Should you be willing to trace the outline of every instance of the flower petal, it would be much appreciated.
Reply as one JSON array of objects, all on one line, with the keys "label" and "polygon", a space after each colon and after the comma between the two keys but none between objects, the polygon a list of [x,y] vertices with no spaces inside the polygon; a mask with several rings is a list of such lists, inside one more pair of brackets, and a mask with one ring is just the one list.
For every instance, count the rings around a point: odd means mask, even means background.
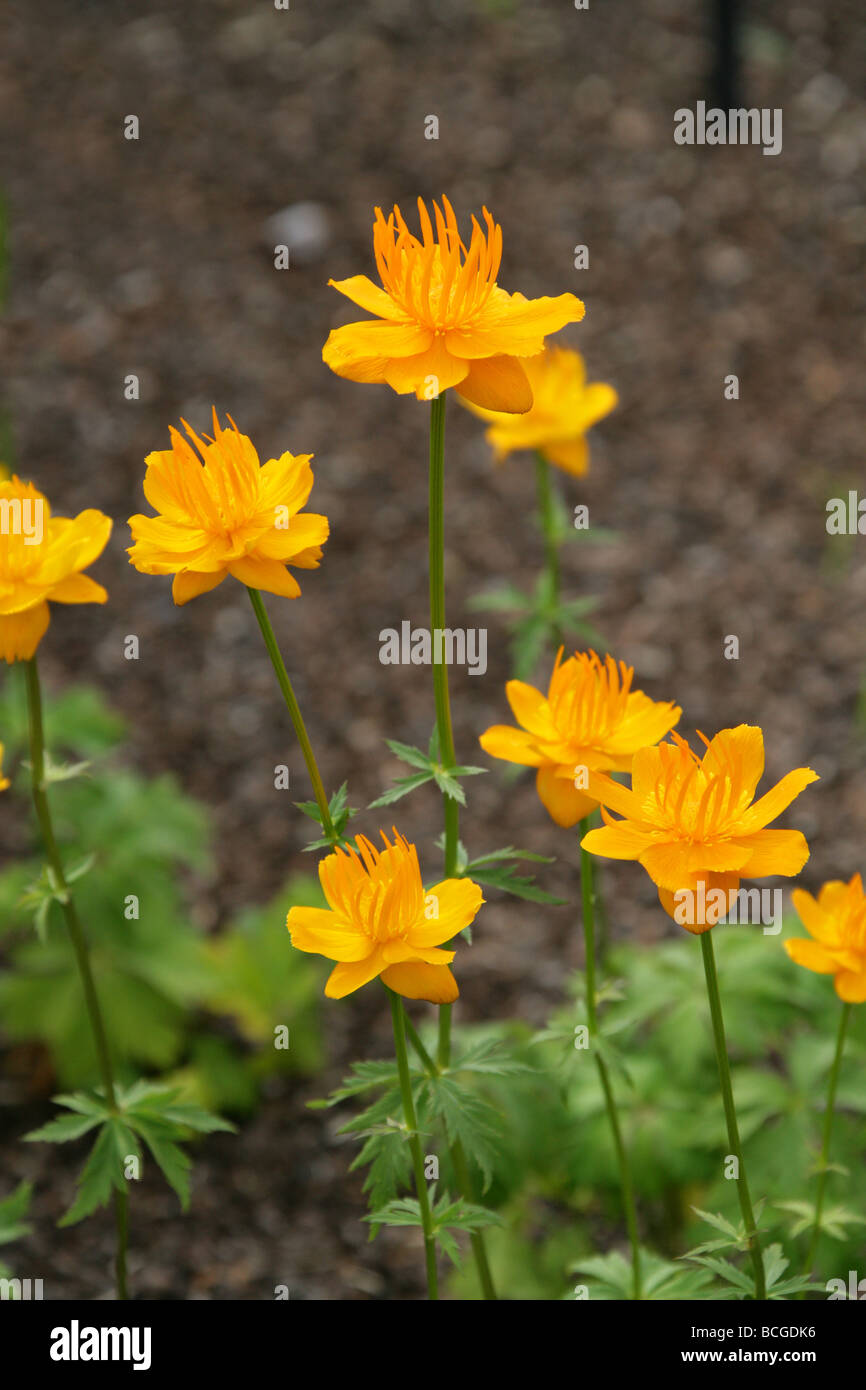
[{"label": "flower petal", "polygon": [[459,995],[458,986],[451,970],[447,965],[436,966],[418,962],[408,962],[389,966],[382,973],[383,982],[394,991],[404,997],[423,1000],[436,1004],[452,1004]]},{"label": "flower petal", "polygon": [[241,582],[249,587],[289,598],[296,598],[301,594],[300,586],[284,565],[275,560],[258,559],[253,556],[245,556],[231,562],[228,568],[230,574]]},{"label": "flower petal", "polygon": [[433,899],[438,916],[423,920],[410,930],[409,937],[410,944],[419,947],[432,947],[451,940],[472,923],[477,915],[484,901],[481,887],[469,878],[450,878],[433,885],[425,892],[425,911],[429,910]]},{"label": "flower petal", "polygon": [[532,391],[525,371],[517,357],[501,355],[472,361],[468,373],[456,388],[459,395],[478,406],[495,411],[523,414],[531,409],[533,400]]},{"label": "flower petal", "polygon": [[370,955],[370,940],[366,935],[342,922],[336,914],[326,909],[297,906],[291,909],[287,916],[287,925],[294,948],[305,952],[323,955],[337,962],[357,962],[367,960]]},{"label": "flower petal", "polygon": [[41,639],[48,627],[50,618],[48,602],[41,602],[24,611],[5,616],[0,616],[0,655],[8,663],[32,658]]},{"label": "flower petal", "polygon": [[381,952],[377,950],[365,959],[357,962],[341,962],[336,964],[326,983],[325,992],[326,997],[337,999],[342,998],[358,989],[383,972]]},{"label": "flower petal", "polygon": [[211,590],[223,582],[228,572],[227,570],[220,570],[209,572],[201,572],[190,570],[180,570],[175,574],[172,587],[172,596],[175,604],[181,606],[198,596]]},{"label": "flower petal", "polygon": [[51,601],[69,604],[86,603],[105,603],[108,597],[106,589],[84,574],[78,573],[69,576],[52,587],[47,596]]},{"label": "flower petal", "polygon": [[793,877],[799,873],[809,858],[810,852],[806,839],[800,831],[762,829],[751,835],[733,841],[749,851],[749,857],[742,869],[742,876],[752,878],[780,875]]},{"label": "flower petal", "polygon": [[522,765],[540,767],[544,760],[536,748],[534,736],[524,730],[505,725],[496,725],[489,728],[480,737],[479,742],[481,746],[490,756]]},{"label": "flower petal", "polygon": [[564,828],[569,828],[590,814],[598,803],[584,791],[575,788],[572,780],[558,777],[554,766],[548,765],[540,768],[537,774],[536,783],[537,794],[554,822]]},{"label": "flower petal", "polygon": [[838,964],[834,957],[826,948],[816,941],[800,938],[789,938],[783,943],[789,957],[797,963],[814,972],[824,974],[830,974],[838,971]]},{"label": "flower petal", "polygon": [[739,834],[748,833],[768,825],[777,818],[806,787],[818,779],[818,774],[808,768],[801,768],[791,771],[782,778],[779,783],[751,806],[741,817],[737,829]]},{"label": "flower petal", "polygon": [[383,319],[398,320],[404,315],[400,307],[388,294],[365,275],[357,275],[341,281],[329,280],[328,284],[344,295],[364,310]]}]

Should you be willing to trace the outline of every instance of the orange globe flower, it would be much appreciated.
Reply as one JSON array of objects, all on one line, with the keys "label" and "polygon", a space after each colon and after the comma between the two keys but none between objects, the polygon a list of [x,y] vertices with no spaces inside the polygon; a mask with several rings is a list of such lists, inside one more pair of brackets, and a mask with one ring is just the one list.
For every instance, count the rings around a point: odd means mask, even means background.
[{"label": "orange globe flower", "polygon": [[515,679],[506,684],[506,695],[521,729],[506,725],[491,726],[480,738],[481,747],[493,757],[537,768],[537,793],[555,823],[568,828],[586,816],[600,803],[590,784],[593,771],[629,771],[636,752],[666,735],[679,720],[682,710],[672,703],[655,703],[641,691],[632,691],[633,669],[609,656],[602,662],[595,652],[577,653],[563,662],[560,648],[546,696],[530,685]]},{"label": "orange globe flower", "polygon": [[103,552],[111,533],[112,520],[98,510],[87,509],[73,519],[53,517],[47,500],[34,486],[15,477],[0,481],[0,655],[8,663],[32,658],[50,622],[49,601],[67,604],[106,602],[107,591],[82,572]]},{"label": "orange globe flower", "polygon": [[186,422],[182,422],[195,448],[171,427],[171,450],[152,452],[146,459],[145,495],[158,516],[135,515],[128,520],[134,543],[129,549],[130,563],[143,573],[174,575],[172,594],[178,606],[218,586],[229,574],[249,587],[293,599],[301,595],[300,586],[286,566],[312,570],[318,566],[329,531],[327,517],[302,512],[314,484],[309,455],[297,456],[287,453],[262,465],[250,439],[241,433],[230,418],[230,428],[222,429],[213,409],[213,438],[200,439]]},{"label": "orange globe flower", "polygon": [[834,987],[839,998],[847,1003],[866,1002],[866,902],[861,875],[857,872],[849,882],[831,881],[823,885],[817,899],[804,890],[795,890],[792,895],[793,904],[812,940],[794,937],[783,944],[792,960],[817,973],[834,975]]},{"label": "orange globe flower", "polygon": [[[756,802],[753,796],[764,770],[764,738],[760,728],[743,725],[719,732],[711,742],[700,735],[707,747],[702,759],[675,733],[672,742],[644,748],[633,757],[631,790],[602,774],[591,777],[591,786],[601,803],[605,826],[591,831],[581,840],[584,848],[603,857],[639,861],[656,885],[663,908],[679,923],[697,935],[716,924],[729,910],[742,878],[797,875],[810,855],[802,832],[766,828],[818,775],[808,767],[794,770]],[[615,822],[606,810],[611,808],[626,818]]]},{"label": "orange globe flower", "polygon": [[319,863],[319,877],[329,908],[292,907],[286,921],[293,945],[299,950],[322,955],[336,962],[324,990],[330,998],[343,998],[379,975],[392,990],[406,997],[441,1004],[452,1003],[459,993],[450,965],[456,952],[440,948],[472,923],[483,901],[480,888],[472,880],[452,878],[438,883],[424,893],[416,848],[395,830],[393,844],[382,831],[385,850],[377,850],[364,836],[357,836],[358,850],[338,848]]},{"label": "orange globe flower", "polygon": [[441,209],[433,203],[435,228],[424,202],[418,199],[421,240],[411,234],[397,206],[387,219],[377,207],[374,225],[374,250],[382,288],[363,275],[330,284],[376,318],[332,330],[323,350],[323,360],[337,375],[362,383],[386,383],[400,394],[414,393],[418,399],[431,400],[452,386],[468,401],[491,410],[524,413],[532,406],[532,393],[522,360],[542,351],[545,336],[583,318],[585,306],[571,293],[531,300],[505,292],[496,283],[502,252],[502,232],[484,208],[485,232],[473,216],[469,248],[462,242],[452,206],[443,196]]},{"label": "orange globe flower", "polygon": [[575,350],[550,346],[538,355],[527,359],[523,364],[533,395],[533,404],[528,412],[518,415],[486,410],[466,401],[468,408],[491,425],[485,435],[499,462],[518,450],[536,450],[550,463],[577,477],[588,472],[589,452],[586,431],[613,410],[619,401],[613,386],[602,383],[586,383],[584,359]]}]

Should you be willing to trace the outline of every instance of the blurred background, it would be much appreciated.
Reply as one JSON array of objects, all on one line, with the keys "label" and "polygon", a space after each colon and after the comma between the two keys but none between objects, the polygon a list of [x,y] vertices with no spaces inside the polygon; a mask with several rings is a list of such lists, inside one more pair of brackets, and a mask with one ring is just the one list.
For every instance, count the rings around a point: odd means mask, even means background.
[{"label": "blurred background", "polygon": [[[276,9],[268,0],[172,4],[7,0],[0,26],[0,189],[6,210],[5,311],[0,330],[4,458],[66,514],[98,506],[117,521],[108,552],[92,571],[111,593],[107,608],[56,609],[39,657],[49,691],[96,686],[112,714],[87,697],[66,712],[86,753],[120,742],[129,798],[103,825],[104,844],[157,784],[153,827],[171,825],[179,888],[169,911],[201,940],[217,939],[247,909],[272,904],[291,876],[315,870],[303,847],[312,828],[291,804],[310,793],[244,590],[232,582],[178,610],[168,582],[128,567],[126,517],[143,508],[143,461],[182,417],[207,430],[212,403],[251,436],[263,460],[285,451],[315,454],[312,506],[333,528],[321,568],[302,577],[303,599],[268,605],[330,790],[348,779],[351,804],[362,808],[402,772],[383,739],[426,745],[433,718],[429,670],[379,664],[379,630],[426,621],[427,410],[411,398],[338,380],[320,361],[329,329],[362,316],[326,282],[373,270],[372,209],[447,194],[463,224],[485,204],[503,228],[502,286],[532,296],[573,291],[586,302],[586,320],[559,336],[585,354],[589,378],[613,383],[621,405],[592,432],[589,476],[559,479],[564,500],[616,535],[565,547],[565,592],[598,600],[591,621],[652,697],[680,702],[686,736],[749,721],[765,729],[769,776],[808,763],[822,776],[791,814],[812,844],[806,886],[865,868],[864,540],[826,534],[826,501],[863,485],[866,16],[854,1],[742,4],[738,104],[784,110],[784,148],[675,146],[674,110],[715,101],[715,7],[703,0],[573,4],[568,0],[378,0]],[[257,1079],[258,1099],[238,1137],[216,1136],[201,1149],[193,1213],[181,1223],[159,1181],[144,1182],[134,1221],[159,1231],[158,1258],[133,1257],[133,1275],[145,1297],[270,1297],[277,1282],[306,1298],[410,1297],[419,1290],[414,1240],[397,1230],[366,1246],[361,1187],[329,1115],[305,1111],[354,1056],[383,1054],[389,1033],[376,992],[316,1005],[326,968],[314,962],[300,1009],[318,1011],[310,1067]],[[549,823],[528,776],[513,781],[494,765],[469,783],[463,836],[474,855],[506,843],[557,856],[538,881],[570,906],[528,904],[491,891],[472,946],[460,951],[461,1018],[544,1022],[581,957],[575,920],[577,840]],[[512,673],[505,618],[470,610],[471,597],[505,579],[528,589],[541,565],[531,456],[494,466],[480,423],[451,402],[446,433],[446,557],[449,624],[489,628],[486,675],[451,674],[458,758],[487,765],[477,735],[508,717],[503,685]],[[38,1227],[28,1251],[60,1297],[104,1294],[111,1221],[53,1235],[81,1155],[23,1148],[21,1113],[38,1118],[57,1083],[57,1058],[27,1034],[28,997],[7,995],[0,1114],[4,1173],[36,1180]],[[603,876],[613,939],[652,941],[675,932],[639,871],[609,865]],[[435,867],[441,805],[427,787],[399,805],[398,825]],[[23,801],[9,797],[0,810],[3,860],[13,865],[33,847]],[[231,968],[205,1001],[233,1031]],[[181,1066],[190,1059],[184,1038],[151,1062]],[[371,834],[397,816],[367,811],[352,826]],[[13,725],[21,691],[7,678],[3,704]],[[274,765],[289,763],[292,792],[274,790]],[[265,919],[282,961],[281,909]],[[274,245],[289,245],[290,269],[274,269]],[[139,636],[140,660],[124,660],[126,635]],[[724,659],[726,635],[739,636],[740,660]],[[176,824],[171,786],[191,804]],[[123,138],[126,116],[138,116],[139,139]],[[589,268],[574,269],[575,246],[588,246]],[[739,376],[739,400],[723,395],[728,374]],[[123,394],[130,373],[141,381],[138,401]],[[424,138],[427,116],[438,116],[438,140]],[[131,842],[130,876],[147,852]]]}]

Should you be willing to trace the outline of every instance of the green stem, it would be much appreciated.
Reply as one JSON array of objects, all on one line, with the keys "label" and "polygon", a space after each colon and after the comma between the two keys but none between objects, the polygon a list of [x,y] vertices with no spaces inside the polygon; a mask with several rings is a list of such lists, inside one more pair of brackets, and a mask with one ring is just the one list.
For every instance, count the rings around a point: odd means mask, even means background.
[{"label": "green stem", "polygon": [[406,1043],[405,1016],[400,996],[389,990],[395,1047],[405,1124],[407,1129],[424,1240],[428,1291],[430,1300],[438,1300],[438,1283],[435,1242],[422,1152],[417,1129],[417,1121],[412,1091]]},{"label": "green stem", "polygon": [[[449,769],[456,764],[450,705],[448,671],[442,638],[437,643],[436,634],[445,631],[444,532],[444,440],[446,397],[444,392],[431,402],[429,456],[429,599],[431,641],[433,648],[433,680],[439,759],[443,768]],[[459,810],[457,801],[443,792],[445,843],[445,877],[454,877],[457,872],[459,825]],[[448,1069],[451,1057],[451,1005],[439,1005],[437,1063],[439,1070]],[[482,1232],[472,1233],[471,1242],[480,1281],[486,1298],[495,1298]],[[470,1200],[471,1182],[462,1149],[459,1145],[452,1152],[456,1175],[466,1200]],[[461,1178],[459,1168],[462,1159],[465,1181]]]},{"label": "green stem", "polygon": [[[623,1139],[616,1102],[607,1066],[597,1047],[592,1048],[603,1091],[619,1169],[621,1193],[631,1251],[632,1275],[632,1298],[637,1301],[642,1300],[642,1276],[635,1196],[628,1155]],[[584,938],[588,1028],[591,1040],[596,1038],[598,1027],[596,981],[595,900],[592,855],[580,846],[582,908]],[[590,822],[587,817],[580,824],[580,840],[589,832]]]},{"label": "green stem", "polygon": [[[81,981],[107,1106],[112,1113],[117,1113],[114,1076],[104,1023],[92,970],[87,938],[66,879],[53,825],[46,789],[45,768],[45,745],[41,690],[36,657],[25,662],[33,801],[45,851],[69,934]],[[127,1194],[125,1187],[121,1190],[115,1189],[115,1207],[117,1238],[116,1269],[117,1298],[126,1300]]]},{"label": "green stem", "polygon": [[840,1067],[851,1009],[850,1003],[844,1003],[841,1013],[835,1053],[829,1080],[827,1101],[824,1118],[820,1163],[815,1209],[815,1219],[807,1257],[803,1273],[808,1275],[812,1270],[820,1233],[820,1226],[824,1200],[835,1103]]},{"label": "green stem", "polygon": [[[482,1231],[470,1232],[470,1242],[484,1299],[497,1300]],[[471,1176],[462,1143],[459,1138],[449,1149],[459,1190],[465,1201],[474,1202],[476,1198]],[[405,1025],[408,1038],[429,1076],[434,1079],[441,1075],[440,1069],[425,1047],[404,1008]]]},{"label": "green stem", "polygon": [[[436,640],[436,633],[445,631],[444,536],[444,453],[445,397],[443,392],[431,402],[429,460],[429,601],[431,642],[433,646],[433,680],[439,759],[443,768],[450,769],[456,763],[451,716],[447,664],[444,658],[444,640]],[[456,874],[459,825],[458,802],[442,792],[445,830],[445,877],[452,877]],[[451,1005],[441,1005],[439,1015],[438,1059],[440,1067],[448,1067],[450,1060]]]},{"label": "green stem", "polygon": [[[538,510],[544,542],[546,572],[548,577],[550,606],[552,613],[558,609],[561,586],[561,577],[554,497],[549,464],[541,452],[536,451],[536,479]],[[558,650],[563,642],[563,634],[556,620],[551,617],[550,632],[554,647]]]},{"label": "green stem", "polygon": [[325,837],[335,845],[339,839],[331,818],[329,805],[320,773],[294,691],[260,592],[248,586],[247,590],[269,655],[306,764],[318,808]]},{"label": "green stem", "polygon": [[766,1301],[766,1286],[762,1252],[753,1211],[739,1133],[734,1101],[712,937],[712,928],[701,933],[701,944],[720,1083],[727,1126],[729,1145],[738,1165],[737,1190],[754,1273],[756,1301]]}]

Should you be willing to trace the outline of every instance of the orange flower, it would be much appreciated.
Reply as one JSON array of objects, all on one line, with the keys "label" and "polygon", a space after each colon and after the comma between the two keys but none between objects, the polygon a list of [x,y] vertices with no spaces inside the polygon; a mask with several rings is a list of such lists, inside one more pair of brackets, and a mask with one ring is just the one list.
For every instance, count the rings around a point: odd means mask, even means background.
[{"label": "orange flower", "polygon": [[158,514],[155,518],[137,514],[128,520],[134,543],[128,550],[130,561],[139,571],[150,574],[174,574],[172,597],[180,605],[216,587],[230,574],[248,587],[290,598],[299,597],[301,588],[286,566],[307,569],[317,568],[330,530],[325,516],[301,512],[314,485],[309,455],[297,456],[287,453],[262,465],[251,441],[230,421],[230,428],[222,429],[213,410],[214,439],[201,439],[182,421],[195,449],[174,429],[170,427],[171,450],[151,453],[146,460],[145,495]]},{"label": "orange flower", "polygon": [[585,306],[571,293],[531,300],[504,292],[496,283],[502,252],[502,232],[485,208],[483,212],[487,235],[473,216],[469,249],[461,240],[455,215],[447,198],[442,199],[443,212],[433,203],[435,230],[424,202],[418,199],[421,241],[410,233],[398,207],[386,219],[377,207],[374,226],[374,248],[382,289],[363,274],[330,284],[376,318],[332,330],[323,350],[323,360],[338,375],[357,382],[386,383],[401,394],[414,392],[418,399],[430,400],[451,387],[473,404],[496,411],[525,412],[532,406],[532,393],[522,361],[542,351],[545,336],[583,318]]},{"label": "orange flower", "polygon": [[395,830],[393,844],[382,831],[385,850],[377,850],[364,836],[357,836],[358,850],[338,848],[319,863],[319,877],[329,908],[294,907],[288,912],[287,924],[293,945],[299,950],[322,955],[336,962],[324,991],[330,998],[342,998],[380,975],[386,985],[401,995],[440,1004],[450,1003],[459,996],[456,982],[449,966],[456,952],[440,948],[472,923],[483,901],[481,890],[472,880],[452,878],[438,883],[424,893],[416,848]]},{"label": "orange flower", "polygon": [[[702,759],[675,733],[672,742],[644,748],[634,756],[630,791],[603,774],[591,776],[591,787],[603,805],[604,827],[590,831],[581,842],[586,850],[604,857],[639,861],[657,886],[662,906],[678,923],[699,934],[716,923],[728,912],[742,877],[791,876],[798,874],[809,857],[809,848],[801,831],[765,829],[818,775],[806,767],[792,771],[756,802],[753,798],[764,769],[764,746],[761,728],[744,725],[719,732],[711,742],[700,735],[707,748]],[[626,818],[615,822],[607,813],[608,806]]]},{"label": "orange flower", "polygon": [[10,784],[9,778],[2,776],[2,765],[4,749],[4,745],[0,744],[0,790],[4,790],[8,788]]},{"label": "orange flower", "polygon": [[506,725],[491,726],[480,738],[481,747],[493,757],[538,768],[536,785],[539,797],[556,824],[565,827],[573,826],[598,806],[599,798],[591,788],[591,774],[596,771],[629,771],[636,752],[663,737],[679,720],[682,710],[671,703],[655,703],[641,691],[632,691],[633,669],[609,656],[603,663],[594,652],[578,653],[564,661],[559,649],[547,696],[523,681],[513,680],[506,685],[506,695],[521,729]]},{"label": "orange flower", "polygon": [[103,552],[111,532],[112,520],[97,510],[87,509],[73,519],[52,517],[47,499],[34,486],[15,477],[0,481],[0,655],[8,663],[32,658],[50,622],[49,601],[67,604],[106,602],[106,589],[82,573]]},{"label": "orange flower", "polygon": [[575,476],[586,474],[589,464],[589,450],[586,431],[615,408],[619,399],[613,387],[603,383],[586,383],[585,364],[580,354],[570,349],[551,346],[523,363],[533,396],[533,404],[528,412],[518,415],[485,410],[467,401],[468,408],[491,425],[485,436],[493,448],[498,462],[518,450],[536,450],[550,463]]},{"label": "orange flower", "polygon": [[789,956],[796,962],[817,973],[834,975],[834,987],[839,998],[847,1003],[866,1002],[866,903],[861,876],[858,872],[849,882],[831,881],[823,884],[817,900],[805,890],[795,890],[792,895],[793,904],[812,939],[794,938],[786,940],[784,944]]}]

